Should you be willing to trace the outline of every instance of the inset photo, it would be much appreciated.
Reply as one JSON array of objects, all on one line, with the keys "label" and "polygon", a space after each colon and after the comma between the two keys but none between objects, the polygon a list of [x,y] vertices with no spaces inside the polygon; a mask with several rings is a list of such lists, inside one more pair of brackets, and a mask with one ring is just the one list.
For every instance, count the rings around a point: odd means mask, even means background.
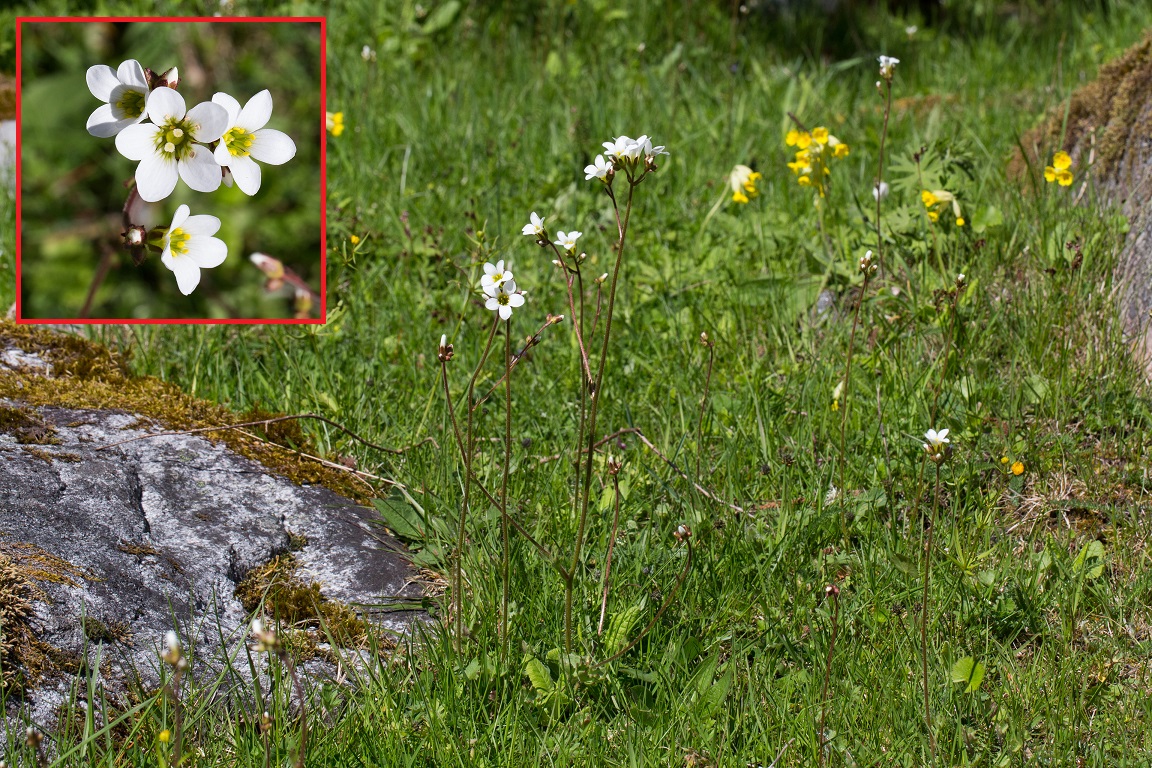
[{"label": "inset photo", "polygon": [[324,19],[114,19],[22,18],[17,20],[17,322],[117,322],[324,323]]}]

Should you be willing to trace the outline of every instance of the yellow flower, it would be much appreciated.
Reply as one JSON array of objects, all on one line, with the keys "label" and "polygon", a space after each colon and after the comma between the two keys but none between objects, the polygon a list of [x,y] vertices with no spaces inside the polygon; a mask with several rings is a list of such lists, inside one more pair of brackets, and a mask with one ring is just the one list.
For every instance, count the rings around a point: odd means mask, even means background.
[{"label": "yellow flower", "polygon": [[1009,464],[1010,460],[1008,456],[1004,456],[1000,459],[1001,464],[1005,465]]},{"label": "yellow flower", "polygon": [[930,190],[922,190],[921,197],[926,208],[929,208],[935,205],[939,202],[936,196]]},{"label": "yellow flower", "polygon": [[334,136],[340,136],[344,130],[343,113],[339,112],[334,113],[330,112],[326,112],[326,129]]},{"label": "yellow flower", "polygon": [[965,219],[962,217],[957,217],[955,221],[957,227],[963,227],[965,224]]},{"label": "yellow flower", "polygon": [[1059,151],[1054,154],[1053,158],[1052,165],[1046,166],[1044,172],[1044,177],[1047,182],[1057,182],[1062,186],[1070,186],[1073,181],[1073,175],[1070,170],[1072,162],[1071,158],[1067,152]]},{"label": "yellow flower", "polygon": [[928,214],[929,219],[933,222],[938,222],[939,214],[935,211],[929,211]]},{"label": "yellow flower", "polygon": [[811,145],[812,137],[808,132],[801,132],[796,138],[795,146],[799,147],[802,150],[806,149]]},{"label": "yellow flower", "polygon": [[836,158],[846,157],[849,153],[849,147],[846,143],[838,142],[834,145],[833,156]]},{"label": "yellow flower", "polygon": [[811,134],[811,139],[822,145],[828,143],[829,139],[829,134],[827,129],[823,127],[816,127]]},{"label": "yellow flower", "polygon": [[159,740],[164,743],[168,743],[170,741],[171,735],[170,731],[167,729],[163,729],[158,736]]},{"label": "yellow flower", "polygon": [[839,410],[839,401],[834,399],[831,405],[831,410],[835,412]]},{"label": "yellow flower", "polygon": [[735,165],[729,176],[729,183],[733,193],[732,201],[740,203],[748,203],[749,199],[758,195],[758,191],[755,182],[763,176],[746,165]]},{"label": "yellow flower", "polygon": [[787,146],[793,146],[797,145],[799,141],[800,134],[797,130],[793,129],[787,132],[785,140]]},{"label": "yellow flower", "polygon": [[360,241],[360,237],[354,234],[350,236],[350,241],[354,246],[358,244]]},{"label": "yellow flower", "polygon": [[1021,475],[1024,471],[1024,464],[1020,461],[1015,461],[1011,466],[1011,471],[1013,475],[1017,476]]},{"label": "yellow flower", "polygon": [[803,175],[798,178],[798,183],[803,186],[811,186],[811,180],[809,176]]}]

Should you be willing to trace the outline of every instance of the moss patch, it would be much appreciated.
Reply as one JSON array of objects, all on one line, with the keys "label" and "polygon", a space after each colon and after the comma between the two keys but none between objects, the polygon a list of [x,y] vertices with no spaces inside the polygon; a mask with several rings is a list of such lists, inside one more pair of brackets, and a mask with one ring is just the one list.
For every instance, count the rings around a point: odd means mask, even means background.
[{"label": "moss patch", "polygon": [[91,616],[84,616],[81,622],[81,626],[85,636],[90,642],[99,642],[106,643],[117,642],[127,645],[131,645],[132,636],[129,626],[123,622],[114,620],[105,622]]},{"label": "moss patch", "polygon": [[[1152,31],[1141,42],[1133,46],[1118,58],[1102,67],[1096,80],[1075,91],[1067,108],[1067,119],[1065,123],[1065,104],[1058,107],[1037,127],[1023,136],[1021,142],[1034,168],[1043,168],[1054,151],[1064,148],[1079,162],[1081,154],[1087,160],[1087,139],[1092,132],[1096,132],[1095,167],[1102,176],[1112,176],[1123,170],[1120,165],[1127,148],[1135,142],[1152,136],[1152,111],[1149,107],[1152,96]],[[1025,159],[1018,151],[1008,169],[1014,178],[1022,178],[1028,168]]]},{"label": "moss patch", "polygon": [[35,413],[4,405],[0,405],[0,433],[13,435],[19,444],[57,444],[61,442],[55,435],[56,431],[54,427],[42,421]]},{"label": "moss patch", "polygon": [[58,672],[76,673],[82,664],[79,656],[51,646],[36,636],[28,622],[33,614],[33,603],[47,598],[37,582],[49,582],[75,585],[83,573],[65,561],[28,544],[0,542],[0,670],[0,690],[7,694],[19,694],[36,685],[47,673]]},{"label": "moss patch", "polygon": [[[257,410],[245,415],[235,413],[217,404],[191,397],[172,384],[152,377],[136,377],[129,373],[126,357],[87,340],[9,321],[0,321],[0,342],[38,355],[52,366],[52,377],[0,368],[0,397],[34,406],[52,406],[81,409],[113,409],[140,414],[173,431],[225,425],[266,418],[276,415]],[[303,458],[288,447],[316,454],[297,422],[291,421],[272,425],[258,434],[274,444],[269,444],[236,430],[202,433],[202,437],[219,442],[299,484],[320,484],[363,504],[370,502],[363,485],[344,473]]]},{"label": "moss patch", "polygon": [[351,608],[322,596],[319,584],[306,582],[298,575],[298,565],[293,555],[281,555],[263,566],[253,569],[236,587],[234,595],[251,615],[263,608],[264,612],[281,622],[299,629],[323,629],[338,641],[359,645],[366,639],[367,629],[364,623]]}]

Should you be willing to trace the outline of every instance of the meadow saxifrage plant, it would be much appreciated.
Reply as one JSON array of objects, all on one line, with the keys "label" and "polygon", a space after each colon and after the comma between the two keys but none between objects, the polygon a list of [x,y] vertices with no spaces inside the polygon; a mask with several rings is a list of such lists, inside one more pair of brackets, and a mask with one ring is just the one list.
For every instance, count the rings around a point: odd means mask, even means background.
[{"label": "meadow saxifrage plant", "polygon": [[[208,194],[233,183],[246,195],[255,195],[261,187],[261,170],[257,162],[280,166],[295,156],[296,144],[286,133],[266,127],[272,113],[272,94],[266,89],[256,94],[243,106],[228,93],[216,92],[211,100],[189,108],[179,90],[179,72],[174,67],[159,75],[132,59],[122,62],[117,71],[106,65],[94,65],[87,70],[86,79],[91,94],[105,103],[90,114],[86,129],[96,138],[114,138],[117,151],[127,159],[138,162],[122,212],[123,224],[122,241],[138,266],[151,254],[159,254],[164,265],[174,273],[181,293],[188,296],[199,284],[201,270],[218,266],[228,257],[225,242],[213,236],[222,225],[215,216],[191,216],[188,205],[179,206],[168,228],[148,228],[140,223],[142,203],[158,203],[171,195],[180,179],[192,190]],[[316,294],[309,287],[296,285],[306,295],[309,312]],[[106,269],[98,269],[88,296],[90,300]],[[80,314],[86,316],[88,302]]]}]

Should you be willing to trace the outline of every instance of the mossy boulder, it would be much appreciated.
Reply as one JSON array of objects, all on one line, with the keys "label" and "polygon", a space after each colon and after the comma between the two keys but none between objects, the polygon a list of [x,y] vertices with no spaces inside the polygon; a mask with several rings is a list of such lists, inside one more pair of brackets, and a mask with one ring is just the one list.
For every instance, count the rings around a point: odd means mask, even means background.
[{"label": "mossy boulder", "polygon": [[[0,683],[10,702],[23,701],[35,719],[48,723],[60,700],[59,685],[83,670],[99,669],[106,691],[127,693],[156,685],[157,651],[166,630],[177,629],[200,669],[220,674],[223,655],[241,641],[254,611],[281,617],[311,636],[296,638],[292,646],[315,657],[328,639],[356,647],[372,624],[402,633],[422,613],[411,608],[423,596],[400,544],[378,525],[378,515],[361,504],[369,493],[361,488],[352,499],[311,480],[332,477],[332,469],[305,465],[297,452],[238,432],[170,434],[183,429],[243,421],[245,417],[188,396],[166,383],[130,376],[121,357],[81,339],[0,323],[0,526]],[[275,436],[290,441],[304,441],[301,431],[283,430]],[[406,610],[373,613],[364,606],[403,605]]]},{"label": "mossy boulder", "polygon": [[1097,79],[1076,90],[1068,101],[1053,110],[1039,126],[1022,137],[1021,151],[1010,166],[1017,178],[1028,178],[1042,186],[1041,173],[1055,151],[1063,149],[1071,155],[1076,176],[1071,193],[1076,201],[1112,204],[1129,219],[1129,232],[1115,272],[1122,321],[1134,351],[1152,376],[1152,323],[1148,322],[1152,305],[1152,31],[1148,31],[1143,40],[1100,69]]}]

